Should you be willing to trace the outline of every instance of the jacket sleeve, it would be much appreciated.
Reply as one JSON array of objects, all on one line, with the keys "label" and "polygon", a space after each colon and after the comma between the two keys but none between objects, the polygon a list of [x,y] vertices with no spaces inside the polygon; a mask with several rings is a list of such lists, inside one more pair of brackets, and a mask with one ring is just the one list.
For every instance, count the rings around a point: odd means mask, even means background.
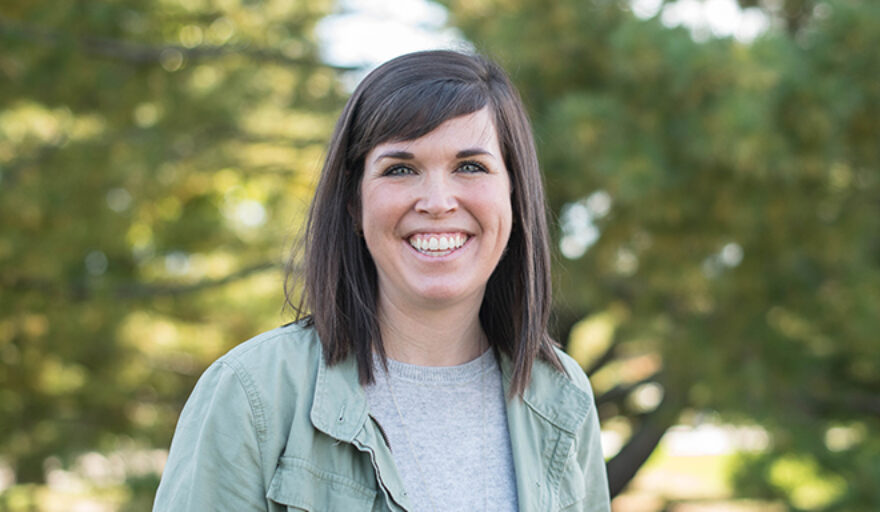
[{"label": "jacket sleeve", "polygon": [[598,414],[594,405],[582,427],[581,438],[578,444],[578,459],[584,472],[586,491],[585,510],[591,512],[610,512],[610,502],[606,468],[600,438],[601,433],[598,421]]},{"label": "jacket sleeve", "polygon": [[601,435],[594,395],[588,378],[580,366],[565,354],[562,359],[567,371],[575,384],[589,395],[591,406],[578,434],[577,449],[577,460],[583,472],[586,493],[581,510],[588,512],[610,512],[610,498],[606,467],[601,444]]},{"label": "jacket sleeve", "polygon": [[153,506],[153,512],[211,511],[266,511],[268,507],[261,468],[259,429],[256,422],[261,406],[255,391],[246,389],[238,375],[227,365],[218,360],[202,375],[183,409],[175,431],[168,458]]}]

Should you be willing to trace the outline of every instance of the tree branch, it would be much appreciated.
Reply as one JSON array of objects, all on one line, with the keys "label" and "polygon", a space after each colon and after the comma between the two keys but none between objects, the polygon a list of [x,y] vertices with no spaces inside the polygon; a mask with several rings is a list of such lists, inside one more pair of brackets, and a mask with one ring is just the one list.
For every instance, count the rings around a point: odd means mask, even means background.
[{"label": "tree branch", "polygon": [[880,417],[880,395],[873,394],[856,390],[852,392],[838,396],[834,400],[830,400],[823,398],[818,398],[809,394],[805,395],[801,400],[814,416],[820,417],[842,412],[847,414],[864,415],[868,415]]},{"label": "tree branch", "polygon": [[[206,279],[190,284],[176,284],[135,283],[125,284],[110,288],[108,295],[118,300],[129,300],[168,296],[177,296],[194,293],[208,289],[223,286],[246,278],[258,273],[272,269],[281,269],[282,265],[272,262],[265,262],[246,267],[223,277],[214,279]],[[2,278],[4,288],[15,291],[35,291],[48,295],[65,295],[76,301],[84,301],[93,299],[97,291],[84,280],[80,280],[66,287],[61,286],[58,282],[48,279],[24,277],[7,277]]]},{"label": "tree branch", "polygon": [[639,430],[632,436],[624,447],[611,459],[606,464],[610,494],[612,498],[618,495],[629,483],[656,447],[670,425],[665,423],[659,423],[653,414],[643,422]]},{"label": "tree branch", "polygon": [[585,371],[588,376],[592,376],[606,365],[615,359],[617,354],[617,350],[622,343],[622,341],[615,331],[614,338],[605,351],[600,357],[593,361],[592,365],[587,369]]},{"label": "tree branch", "polygon": [[646,416],[638,429],[619,452],[606,463],[610,494],[612,498],[619,494],[629,483],[657,446],[668,428],[672,425],[677,418],[682,407],[681,402],[670,398],[668,393],[656,409]]},{"label": "tree branch", "polygon": [[311,58],[292,58],[274,49],[256,48],[245,45],[202,45],[190,48],[179,45],[150,45],[107,38],[89,37],[77,37],[59,32],[55,32],[20,24],[14,24],[0,16],[0,36],[4,36],[55,47],[75,46],[87,54],[124,61],[135,64],[156,63],[175,54],[189,60],[199,60],[217,58],[233,55],[240,55],[259,62],[270,62],[293,67],[323,67],[343,71],[350,71],[358,68],[330,65]]},{"label": "tree branch", "polygon": [[164,296],[175,296],[187,294],[221,286],[244,279],[254,274],[275,268],[282,268],[279,264],[272,262],[265,262],[246,267],[224,277],[215,279],[206,279],[198,282],[185,285],[163,285],[139,283],[117,287],[114,294],[118,299],[137,299]]},{"label": "tree branch", "polygon": [[638,387],[651,382],[656,382],[662,371],[658,371],[650,376],[626,386],[616,385],[607,391],[596,397],[596,404],[598,405],[610,402],[616,402],[623,399]]}]

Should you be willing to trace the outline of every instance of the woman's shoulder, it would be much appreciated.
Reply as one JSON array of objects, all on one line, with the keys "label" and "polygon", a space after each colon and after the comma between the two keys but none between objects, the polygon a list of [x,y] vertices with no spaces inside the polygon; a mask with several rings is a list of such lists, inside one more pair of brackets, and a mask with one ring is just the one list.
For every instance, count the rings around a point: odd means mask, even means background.
[{"label": "woman's shoulder", "polygon": [[590,395],[591,400],[593,395],[592,387],[584,370],[579,363],[564,351],[562,349],[554,347],[554,349],[562,364],[571,382],[573,382],[576,386],[589,395]]},{"label": "woman's shoulder", "polygon": [[259,334],[248,340],[241,343],[215,361],[212,366],[226,366],[238,374],[245,374],[250,379],[264,380],[297,374],[302,375],[310,373],[304,370],[311,366],[317,371],[317,364],[322,355],[321,343],[314,329],[300,322],[288,324]]},{"label": "woman's shoulder", "polygon": [[527,391],[541,395],[551,395],[553,400],[576,404],[578,408],[591,408],[594,401],[593,390],[584,369],[570,356],[561,349],[554,347],[554,352],[562,366],[562,371],[555,365],[543,358],[537,358],[532,369],[531,383]]},{"label": "woman's shoulder", "polygon": [[254,356],[264,352],[270,352],[311,351],[315,349],[320,350],[320,343],[314,328],[304,322],[292,322],[259,334],[241,343],[220,358],[243,359]]}]

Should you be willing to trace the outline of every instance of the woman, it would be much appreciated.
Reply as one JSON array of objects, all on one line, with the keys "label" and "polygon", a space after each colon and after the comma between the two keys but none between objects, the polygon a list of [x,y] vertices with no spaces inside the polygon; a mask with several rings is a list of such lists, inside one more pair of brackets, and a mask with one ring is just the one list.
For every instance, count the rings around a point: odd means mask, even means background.
[{"label": "woman", "polygon": [[[293,510],[344,511],[373,510],[610,510],[593,395],[583,371],[553,344],[546,330],[550,304],[549,253],[542,186],[531,131],[519,97],[501,68],[484,58],[443,51],[408,54],[381,65],[364,79],[348,102],[335,128],[306,229],[302,301],[295,305],[300,321],[253,338],[218,360],[201,377],[180,418],[153,510]],[[288,279],[288,298],[298,282]]]}]

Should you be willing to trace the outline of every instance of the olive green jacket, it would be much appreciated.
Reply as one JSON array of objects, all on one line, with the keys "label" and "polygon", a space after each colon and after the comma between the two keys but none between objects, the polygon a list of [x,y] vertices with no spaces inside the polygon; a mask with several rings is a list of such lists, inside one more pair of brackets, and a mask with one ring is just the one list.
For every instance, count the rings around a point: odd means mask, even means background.
[{"label": "olive green jacket", "polygon": [[[269,331],[240,345],[215,362],[201,377],[181,414],[152,510],[164,512],[199,511],[396,511],[413,510],[381,430],[370,416],[353,357],[335,366],[326,366],[315,330],[294,324]],[[513,451],[519,507],[523,511],[606,511],[610,509],[606,473],[599,440],[600,433],[591,389],[585,374],[573,360],[559,352],[570,377],[539,361],[534,364],[531,383],[522,397],[507,400],[507,416]],[[508,359],[500,358],[505,388],[509,387],[511,368]]]}]

